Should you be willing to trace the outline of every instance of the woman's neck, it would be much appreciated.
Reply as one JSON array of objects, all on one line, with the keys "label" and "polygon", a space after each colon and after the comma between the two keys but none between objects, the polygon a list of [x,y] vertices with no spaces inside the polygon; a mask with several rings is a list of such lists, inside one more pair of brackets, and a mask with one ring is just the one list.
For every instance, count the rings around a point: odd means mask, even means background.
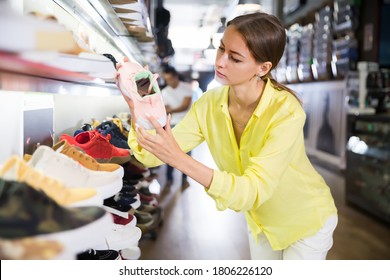
[{"label": "woman's neck", "polygon": [[231,86],[229,92],[229,106],[233,106],[238,108],[242,110],[254,110],[258,104],[265,86],[265,81],[261,80],[254,83],[250,83],[245,85]]}]

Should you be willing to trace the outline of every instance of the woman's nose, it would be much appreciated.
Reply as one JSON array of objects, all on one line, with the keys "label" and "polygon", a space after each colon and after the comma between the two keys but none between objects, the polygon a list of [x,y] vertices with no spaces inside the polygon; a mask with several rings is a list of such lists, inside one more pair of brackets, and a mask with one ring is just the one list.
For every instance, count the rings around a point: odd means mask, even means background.
[{"label": "woman's nose", "polygon": [[224,67],[226,64],[226,55],[222,54],[217,54],[216,56],[215,65],[218,67]]}]

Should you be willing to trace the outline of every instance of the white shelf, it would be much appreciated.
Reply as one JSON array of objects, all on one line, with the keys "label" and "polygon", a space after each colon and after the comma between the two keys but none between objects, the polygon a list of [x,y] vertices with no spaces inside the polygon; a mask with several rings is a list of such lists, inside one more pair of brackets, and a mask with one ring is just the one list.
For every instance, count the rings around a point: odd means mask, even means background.
[{"label": "white shelf", "polygon": [[2,72],[0,69],[0,90],[8,91],[31,92],[37,92],[58,94],[77,95],[105,96],[114,95],[120,95],[121,93],[115,84],[98,84],[94,82],[75,82],[59,80],[27,75],[7,72]]}]

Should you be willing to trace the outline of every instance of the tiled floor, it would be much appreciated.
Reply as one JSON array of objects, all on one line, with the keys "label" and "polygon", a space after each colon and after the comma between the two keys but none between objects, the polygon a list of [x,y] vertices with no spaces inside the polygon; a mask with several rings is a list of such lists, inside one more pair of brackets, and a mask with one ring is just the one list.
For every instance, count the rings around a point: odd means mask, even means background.
[{"label": "tiled floor", "polygon": [[[169,191],[164,190],[164,177],[165,165],[159,168],[159,181],[161,188],[161,200],[160,204],[164,210],[164,224],[157,230],[157,240],[142,239],[139,244],[142,252],[141,259],[164,259],[169,260],[180,259],[184,260],[225,259],[250,259],[249,253],[246,224],[243,214],[229,210],[221,212],[215,209],[214,201],[206,194],[201,186],[190,179],[190,187],[182,191],[180,185],[181,175],[177,170],[174,174],[174,183]],[[332,190],[339,213],[339,223],[334,235],[334,245],[328,255],[328,259],[349,260],[355,260],[362,259],[366,260],[385,259],[390,260],[390,226],[380,221],[356,208],[346,204],[344,194],[345,186],[344,177],[320,166],[316,165],[318,171],[322,174]],[[213,168],[214,164],[205,145],[202,145],[192,152],[192,156]]]}]

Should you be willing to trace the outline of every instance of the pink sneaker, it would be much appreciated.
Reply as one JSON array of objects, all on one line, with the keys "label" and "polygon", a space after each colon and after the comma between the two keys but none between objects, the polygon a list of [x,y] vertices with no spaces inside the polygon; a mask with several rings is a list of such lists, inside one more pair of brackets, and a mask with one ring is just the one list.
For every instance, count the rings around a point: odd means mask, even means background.
[{"label": "pink sneaker", "polygon": [[122,93],[130,98],[134,103],[134,114],[138,124],[146,129],[154,129],[151,123],[146,119],[146,114],[148,114],[155,117],[161,126],[165,126],[166,122],[166,112],[161,93],[156,80],[158,76],[157,74],[152,74],[147,67],[144,68],[135,62],[125,61],[121,61],[118,71],[119,75],[118,80],[118,87]]}]

